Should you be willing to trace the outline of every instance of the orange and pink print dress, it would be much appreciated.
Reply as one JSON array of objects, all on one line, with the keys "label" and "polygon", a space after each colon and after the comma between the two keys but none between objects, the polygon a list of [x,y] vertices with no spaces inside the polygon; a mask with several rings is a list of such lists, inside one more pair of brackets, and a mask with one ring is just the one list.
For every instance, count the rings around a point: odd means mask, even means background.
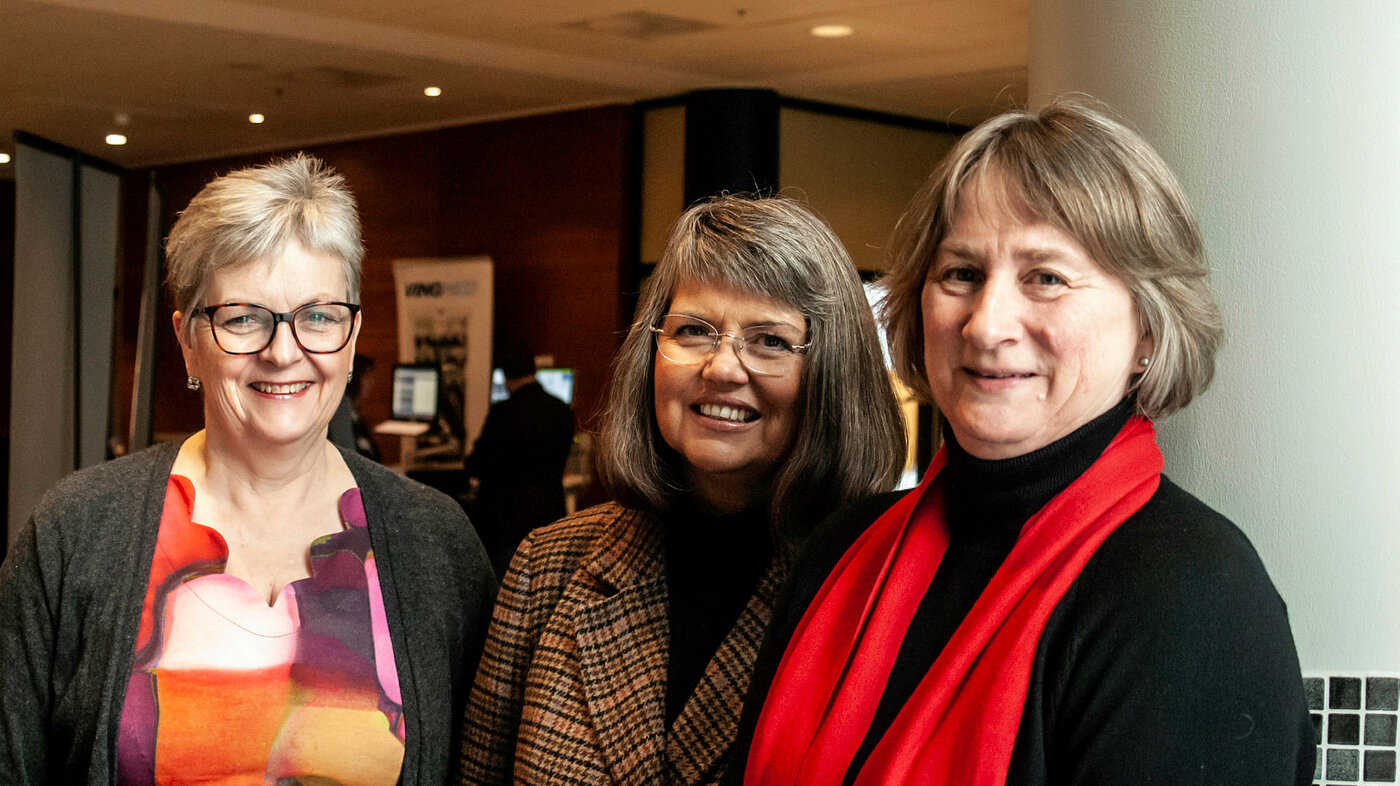
[{"label": "orange and pink print dress", "polygon": [[188,479],[172,474],[168,487],[120,724],[118,747],[119,784],[165,786],[180,784],[395,784],[403,761],[405,728],[399,683],[360,493],[355,487],[342,494],[339,505],[345,530],[316,540],[310,547],[311,576],[285,586],[271,607],[246,582],[223,573],[229,551],[216,531],[191,521],[195,490]]}]

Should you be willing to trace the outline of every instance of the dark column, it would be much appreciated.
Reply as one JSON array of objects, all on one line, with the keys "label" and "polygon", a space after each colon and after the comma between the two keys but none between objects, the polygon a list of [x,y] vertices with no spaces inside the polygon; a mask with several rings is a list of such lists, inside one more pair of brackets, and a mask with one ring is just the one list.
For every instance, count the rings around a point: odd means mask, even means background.
[{"label": "dark column", "polygon": [[778,185],[779,106],[777,92],[761,89],[713,89],[690,92],[685,99],[685,205],[724,192],[733,193],[776,192]]}]

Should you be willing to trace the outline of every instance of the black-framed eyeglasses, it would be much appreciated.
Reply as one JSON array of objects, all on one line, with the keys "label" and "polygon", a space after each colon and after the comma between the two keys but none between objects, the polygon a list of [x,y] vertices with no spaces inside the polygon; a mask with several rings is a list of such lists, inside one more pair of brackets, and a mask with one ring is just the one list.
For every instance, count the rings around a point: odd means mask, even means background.
[{"label": "black-framed eyeglasses", "polygon": [[650,329],[657,336],[658,348],[663,357],[675,363],[684,365],[702,362],[718,350],[724,337],[731,338],[738,360],[751,373],[767,376],[782,376],[796,366],[799,357],[806,353],[810,344],[802,344],[806,333],[797,327],[783,323],[773,323],[748,327],[736,334],[722,332],[705,320],[687,314],[670,314],[663,316],[659,325]]},{"label": "black-framed eyeglasses", "polygon": [[256,354],[271,346],[278,324],[285,322],[289,324],[294,340],[304,352],[316,354],[329,354],[341,351],[348,343],[360,306],[343,302],[317,302],[302,306],[291,312],[276,312],[261,305],[246,303],[225,303],[195,309],[193,313],[207,317],[217,346],[226,353],[237,355]]}]

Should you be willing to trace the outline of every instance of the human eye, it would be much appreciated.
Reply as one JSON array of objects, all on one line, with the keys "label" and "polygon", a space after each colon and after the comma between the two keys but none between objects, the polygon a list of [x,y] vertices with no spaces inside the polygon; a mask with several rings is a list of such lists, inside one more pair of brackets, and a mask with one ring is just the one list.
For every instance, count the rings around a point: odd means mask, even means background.
[{"label": "human eye", "polygon": [[984,277],[983,272],[974,266],[966,264],[951,264],[935,270],[933,278],[946,289],[958,292],[967,291],[981,284]]},{"label": "human eye", "polygon": [[314,304],[300,308],[296,314],[297,326],[315,329],[334,329],[345,323],[349,318],[349,310],[342,306],[334,304]]},{"label": "human eye", "polygon": [[802,340],[795,335],[776,326],[753,328],[744,332],[745,346],[755,353],[770,357],[782,357],[795,352],[795,346]]},{"label": "human eye", "polygon": [[1064,277],[1057,273],[1051,270],[1038,270],[1033,271],[1027,276],[1027,280],[1030,285],[1043,288],[1050,288],[1062,286],[1068,283]]},{"label": "human eye", "polygon": [[698,344],[712,341],[715,334],[715,329],[707,323],[699,319],[673,316],[668,318],[664,327],[665,332],[678,342]]},{"label": "human eye", "polygon": [[229,306],[219,308],[213,315],[215,326],[230,333],[254,333],[264,328],[269,320],[266,312],[259,308],[246,306]]}]

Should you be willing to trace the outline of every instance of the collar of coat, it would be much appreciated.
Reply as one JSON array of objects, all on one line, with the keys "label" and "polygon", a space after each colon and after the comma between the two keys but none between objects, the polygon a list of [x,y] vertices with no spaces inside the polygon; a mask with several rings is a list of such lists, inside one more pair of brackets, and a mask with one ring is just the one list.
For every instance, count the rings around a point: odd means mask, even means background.
[{"label": "collar of coat", "polygon": [[572,595],[582,684],[598,735],[600,749],[615,783],[704,783],[716,780],[733,742],[758,647],[771,617],[773,601],[785,573],[785,562],[775,559],[762,577],[753,595],[711,660],[695,690],[669,729],[665,727],[665,679],[669,645],[666,584],[660,521],[653,515],[626,509],[605,536],[605,546],[581,566],[565,596]]}]

